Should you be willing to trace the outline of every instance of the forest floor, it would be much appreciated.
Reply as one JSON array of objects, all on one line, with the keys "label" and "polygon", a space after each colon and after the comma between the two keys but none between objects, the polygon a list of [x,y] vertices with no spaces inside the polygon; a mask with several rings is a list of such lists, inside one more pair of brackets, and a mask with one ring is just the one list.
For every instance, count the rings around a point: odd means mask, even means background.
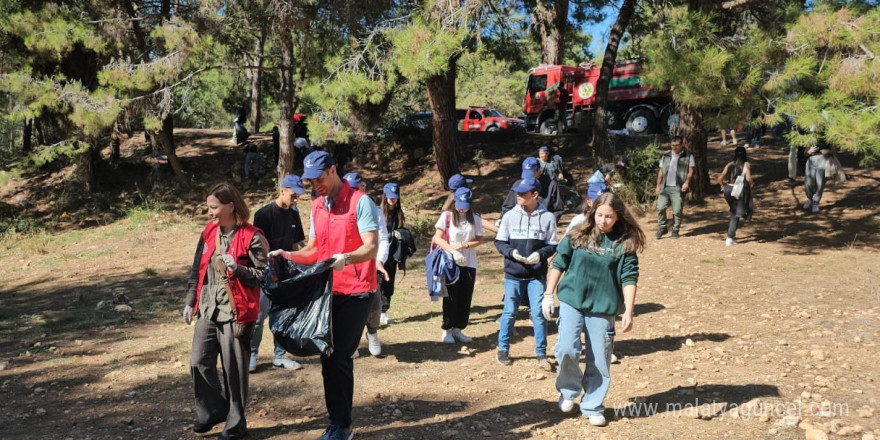
[{"label": "forest floor", "polygon": [[[500,366],[495,360],[502,291],[501,259],[490,241],[478,249],[480,264],[468,333],[475,340],[467,345],[440,343],[440,307],[426,296],[422,264],[425,242],[399,279],[390,312],[395,321],[380,330],[384,355],[371,357],[363,340],[355,367],[354,421],[357,439],[559,439],[880,438],[880,255],[877,250],[880,243],[880,171],[861,168],[844,156],[849,181],[827,188],[819,214],[803,212],[803,187],[785,185],[787,149],[768,140],[768,146],[749,150],[756,179],[754,220],[738,232],[739,245],[724,247],[728,208],[719,195],[686,207],[681,239],[653,239],[657,221],[653,209],[639,216],[650,242],[641,259],[634,331],[616,336],[611,388],[606,401],[608,427],[590,427],[583,415],[559,412],[553,374],[536,369],[531,323],[522,309],[511,348],[512,366]],[[5,439],[191,439],[195,411],[188,365],[193,330],[180,319],[186,275],[205,216],[200,196],[173,198],[141,195],[136,188],[147,188],[142,136],[123,145],[126,178],[112,188],[118,200],[129,199],[128,207],[102,215],[55,214],[54,230],[5,236],[0,254],[0,425]],[[251,439],[317,439],[327,424],[318,358],[298,359],[304,368],[291,372],[271,367],[271,336],[263,338],[258,371],[251,376],[247,419]],[[229,131],[179,130],[180,157],[195,181],[239,179],[229,164],[242,162],[229,144]],[[387,177],[400,180],[409,222],[429,232],[444,194],[428,164],[394,172],[364,169],[375,193]],[[476,207],[491,224],[510,182],[518,175],[520,157],[535,153],[506,146],[486,150],[481,168],[464,170],[475,177]],[[68,175],[61,169],[0,187],[0,200],[16,201],[37,214]],[[275,193],[269,178],[244,187],[253,210],[271,200]],[[709,165],[717,173],[733,153],[712,140]],[[588,177],[588,162],[562,150],[579,183]],[[556,339],[556,325],[550,324],[548,355]],[[568,212],[559,224],[561,233],[573,214]],[[307,194],[299,206],[309,209]],[[219,426],[207,438],[216,438]]]}]

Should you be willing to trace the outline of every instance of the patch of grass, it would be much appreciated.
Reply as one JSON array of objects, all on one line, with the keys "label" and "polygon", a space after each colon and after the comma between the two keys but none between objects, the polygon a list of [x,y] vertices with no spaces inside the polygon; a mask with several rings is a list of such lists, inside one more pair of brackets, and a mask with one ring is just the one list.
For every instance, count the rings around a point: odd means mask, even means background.
[{"label": "patch of grass", "polygon": [[435,219],[424,217],[419,218],[409,219],[408,218],[407,225],[415,238],[419,238],[428,239],[433,236],[435,229],[434,227],[435,223]]},{"label": "patch of grass", "polygon": [[132,207],[127,210],[125,216],[129,221],[131,227],[140,227],[144,225],[150,220],[154,218],[166,209],[163,202],[148,195],[146,196],[141,196],[141,201],[137,205]]},{"label": "patch of grass", "polygon": [[8,184],[10,181],[20,179],[22,173],[16,168],[14,168],[9,171],[4,171],[0,170],[0,186]]},{"label": "patch of grass", "polygon": [[145,267],[143,270],[143,274],[146,276],[150,277],[155,276],[157,275],[157,271],[154,269],[150,267]]},{"label": "patch of grass", "polygon": [[724,258],[720,257],[719,258],[713,259],[703,259],[699,260],[699,263],[704,264],[708,264],[723,265],[725,261]]}]

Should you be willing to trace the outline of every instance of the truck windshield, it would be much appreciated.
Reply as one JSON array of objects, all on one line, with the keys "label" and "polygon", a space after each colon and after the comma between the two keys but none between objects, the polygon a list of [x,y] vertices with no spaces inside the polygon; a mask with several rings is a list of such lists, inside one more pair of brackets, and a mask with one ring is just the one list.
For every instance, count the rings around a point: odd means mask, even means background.
[{"label": "truck windshield", "polygon": [[529,77],[528,88],[528,94],[533,95],[537,92],[546,90],[547,86],[547,75],[533,75]]}]

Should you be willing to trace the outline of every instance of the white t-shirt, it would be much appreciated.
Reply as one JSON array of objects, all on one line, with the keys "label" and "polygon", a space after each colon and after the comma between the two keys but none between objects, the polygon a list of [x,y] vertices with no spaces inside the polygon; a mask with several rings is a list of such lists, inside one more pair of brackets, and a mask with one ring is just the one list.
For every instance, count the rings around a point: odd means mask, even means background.
[{"label": "white t-shirt", "polygon": [[[680,156],[684,151],[683,149],[682,152],[677,155],[671,152],[671,159],[665,178],[665,186],[677,186],[676,176],[677,170],[678,160]],[[695,161],[693,155],[689,155],[689,167],[695,167]],[[662,157],[661,162],[662,164]]]},{"label": "white t-shirt", "polygon": [[584,223],[586,219],[585,214],[579,214],[572,218],[564,234],[565,235],[569,235],[572,230],[576,227]]},{"label": "white t-shirt", "polygon": [[[445,232],[448,220],[449,228],[448,241],[450,245],[475,240],[475,236],[483,236],[483,231],[480,215],[474,214],[474,225],[469,224],[466,220],[464,216],[460,216],[461,221],[459,225],[454,224],[454,217],[451,211],[444,211],[435,225],[435,228]],[[476,249],[469,248],[459,250],[466,259],[465,267],[477,268]]]}]

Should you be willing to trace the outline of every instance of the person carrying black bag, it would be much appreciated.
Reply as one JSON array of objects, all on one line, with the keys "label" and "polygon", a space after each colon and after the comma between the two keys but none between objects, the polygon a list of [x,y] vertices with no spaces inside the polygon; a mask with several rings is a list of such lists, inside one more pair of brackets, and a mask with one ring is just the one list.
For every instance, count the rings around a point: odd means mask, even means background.
[{"label": "person carrying black bag", "polygon": [[333,351],[331,355],[321,357],[324,392],[330,423],[319,440],[348,440],[353,436],[351,415],[354,389],[353,356],[365,328],[370,308],[370,296],[377,288],[375,260],[378,248],[378,223],[375,216],[375,205],[368,196],[344,183],[337,173],[334,161],[326,151],[315,151],[305,157],[303,179],[309,181],[312,187],[320,196],[313,201],[311,211],[311,228],[306,246],[301,250],[289,252],[280,249],[271,252],[270,257],[280,255],[296,263],[308,264],[331,259],[334,270],[332,281],[332,317]]}]

